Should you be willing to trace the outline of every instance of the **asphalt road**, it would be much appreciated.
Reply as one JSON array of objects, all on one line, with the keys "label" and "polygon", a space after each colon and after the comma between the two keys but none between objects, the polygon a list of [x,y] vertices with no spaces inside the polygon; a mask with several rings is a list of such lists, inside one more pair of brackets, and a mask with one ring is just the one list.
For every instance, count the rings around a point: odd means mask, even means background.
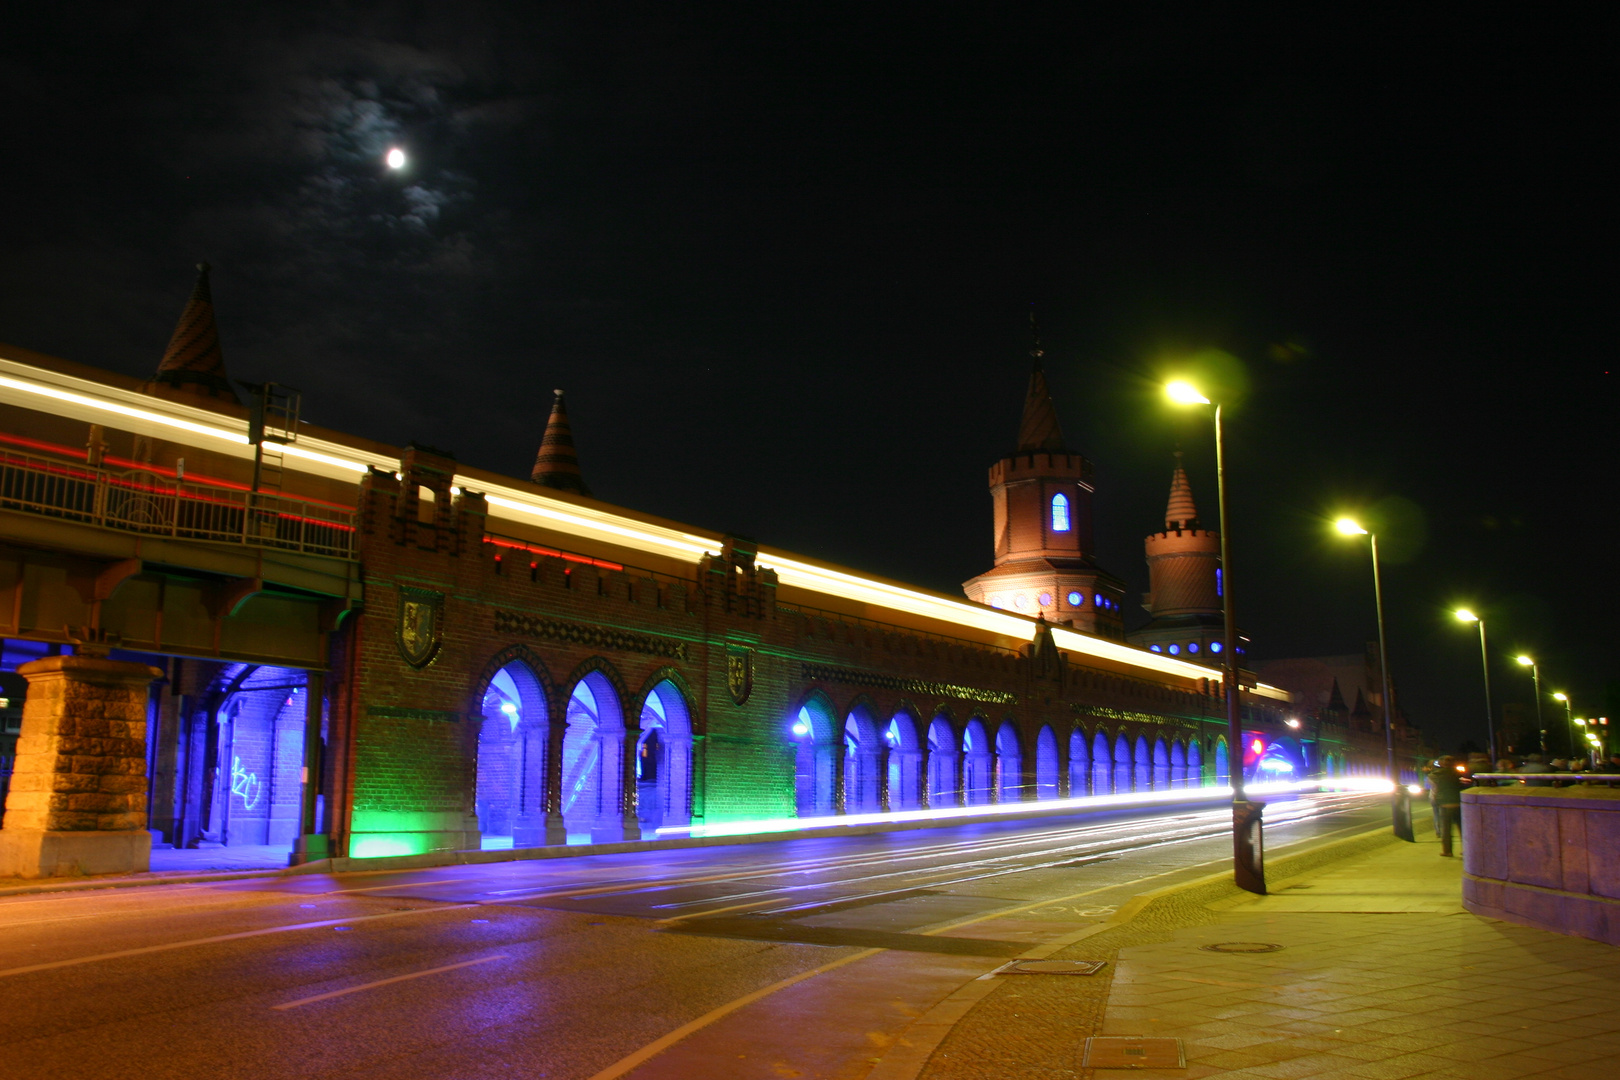
[{"label": "asphalt road", "polygon": [[[899,1030],[953,989],[1041,942],[1105,918],[1133,894],[1216,869],[1230,857],[1230,810],[1205,804],[910,831],[397,872],[263,879],[0,899],[0,1078],[26,1078],[527,1077],[862,1077]],[[1367,795],[1321,794],[1274,802],[1267,809],[1268,848],[1378,822],[1385,803]]]}]

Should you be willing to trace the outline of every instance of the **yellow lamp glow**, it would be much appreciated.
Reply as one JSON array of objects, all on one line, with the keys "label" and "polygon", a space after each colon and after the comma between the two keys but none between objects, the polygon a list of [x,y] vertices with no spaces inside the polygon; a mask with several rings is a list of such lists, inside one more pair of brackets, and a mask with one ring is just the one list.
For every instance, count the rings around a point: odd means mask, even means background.
[{"label": "yellow lamp glow", "polygon": [[1562,692],[1554,692],[1552,695],[1554,699],[1563,702],[1567,702],[1568,698],[1566,694]]},{"label": "yellow lamp glow", "polygon": [[1465,622],[1478,622],[1480,618],[1468,609],[1459,609],[1454,612],[1456,618],[1460,621]]},{"label": "yellow lamp glow", "polygon": [[1532,658],[1526,655],[1519,655],[1515,657],[1517,663],[1523,666],[1533,666],[1535,662]]},{"label": "yellow lamp glow", "polygon": [[1174,380],[1167,384],[1165,388],[1167,395],[1171,401],[1181,405],[1204,404],[1211,404],[1210,400],[1189,383],[1183,380]]},{"label": "yellow lamp glow", "polygon": [[1335,528],[1340,534],[1348,536],[1361,535],[1367,535],[1368,531],[1352,518],[1342,517],[1335,521]]}]

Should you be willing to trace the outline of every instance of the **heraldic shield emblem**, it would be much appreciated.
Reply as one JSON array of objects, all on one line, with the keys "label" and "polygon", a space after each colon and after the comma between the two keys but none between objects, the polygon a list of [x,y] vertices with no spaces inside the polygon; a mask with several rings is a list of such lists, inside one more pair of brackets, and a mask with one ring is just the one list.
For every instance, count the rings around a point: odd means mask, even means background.
[{"label": "heraldic shield emblem", "polygon": [[728,685],[732,698],[737,705],[744,705],[748,700],[752,692],[754,651],[750,649],[732,647],[728,649]]},{"label": "heraldic shield emblem", "polygon": [[402,658],[413,667],[420,668],[431,662],[437,654],[442,640],[443,606],[444,597],[442,593],[409,587],[399,587],[399,611],[396,626],[396,639]]}]

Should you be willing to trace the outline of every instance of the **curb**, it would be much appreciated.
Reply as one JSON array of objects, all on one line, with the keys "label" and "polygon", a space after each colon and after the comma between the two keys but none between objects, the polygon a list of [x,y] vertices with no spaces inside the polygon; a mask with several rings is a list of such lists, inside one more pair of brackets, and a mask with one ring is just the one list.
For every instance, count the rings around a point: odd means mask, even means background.
[{"label": "curb", "polygon": [[[993,971],[973,979],[934,1005],[896,1038],[889,1051],[868,1072],[864,1080],[915,1080],[947,1036],[973,1007],[1000,985]],[[1128,925],[1156,903],[1197,890],[1209,890],[1219,898],[1240,892],[1229,869],[1138,894],[1101,923],[1042,942],[1014,959],[1044,959],[1078,942]],[[1309,875],[1318,865],[1339,861],[1398,841],[1388,831],[1389,825],[1377,825],[1347,837],[1331,840],[1267,862],[1268,888]],[[1280,853],[1313,842],[1314,838],[1279,847]],[[1272,867],[1280,869],[1283,876],[1272,879]]]}]

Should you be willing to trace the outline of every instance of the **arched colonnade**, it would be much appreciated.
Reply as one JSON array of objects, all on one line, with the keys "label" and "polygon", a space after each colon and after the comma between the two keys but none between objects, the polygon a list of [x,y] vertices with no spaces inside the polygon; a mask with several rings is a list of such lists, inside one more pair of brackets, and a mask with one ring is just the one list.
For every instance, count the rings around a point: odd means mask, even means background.
[{"label": "arched colonnade", "polygon": [[662,826],[688,825],[692,812],[693,708],[683,675],[673,668],[660,668],[632,689],[612,664],[598,657],[582,663],[561,680],[554,679],[543,659],[525,646],[511,646],[492,659],[479,676],[474,694],[477,735],[475,810],[484,847],[526,847],[588,838],[597,842],[634,838]]},{"label": "arched colonnade", "polygon": [[1074,725],[1062,734],[1045,724],[1029,740],[1011,718],[995,721],[979,713],[958,720],[943,710],[927,718],[907,704],[887,714],[863,694],[840,711],[825,694],[813,692],[796,708],[788,728],[795,760],[795,810],[803,818],[1043,800],[1190,787],[1229,782],[1225,738],[1202,741],[1185,733]]}]

